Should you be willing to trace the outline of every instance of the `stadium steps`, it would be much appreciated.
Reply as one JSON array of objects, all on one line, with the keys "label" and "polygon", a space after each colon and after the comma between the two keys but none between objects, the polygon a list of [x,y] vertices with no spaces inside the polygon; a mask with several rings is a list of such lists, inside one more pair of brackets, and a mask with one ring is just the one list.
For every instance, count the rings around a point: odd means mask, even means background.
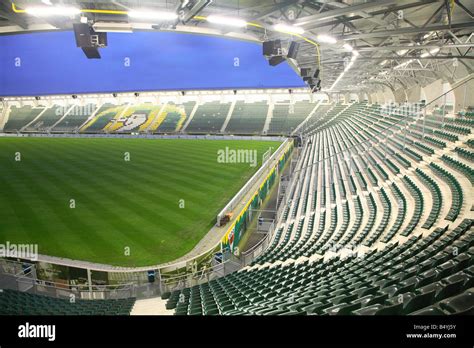
[{"label": "stadium steps", "polygon": [[272,101],[269,105],[267,114],[263,128],[262,133],[263,134],[268,134],[269,127],[273,117],[273,114],[275,105]]},{"label": "stadium steps", "polygon": [[228,123],[229,123],[233,113],[234,109],[235,109],[236,101],[232,101],[232,102],[225,120],[220,130],[221,133],[224,133],[226,128],[227,128]]},{"label": "stadium steps", "polygon": [[3,131],[5,125],[7,121],[7,116],[10,112],[10,106],[5,107],[2,105],[0,105],[0,131]]}]

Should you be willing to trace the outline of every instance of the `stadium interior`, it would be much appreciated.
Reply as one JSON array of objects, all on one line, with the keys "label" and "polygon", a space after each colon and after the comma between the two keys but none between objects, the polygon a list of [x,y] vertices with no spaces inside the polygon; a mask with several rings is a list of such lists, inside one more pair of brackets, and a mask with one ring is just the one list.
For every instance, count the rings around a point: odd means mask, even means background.
[{"label": "stadium interior", "polygon": [[0,315],[260,315],[397,315],[474,315],[474,69],[473,0],[400,0],[328,0],[276,1],[192,0],[37,1],[15,0],[0,3],[0,244]]}]

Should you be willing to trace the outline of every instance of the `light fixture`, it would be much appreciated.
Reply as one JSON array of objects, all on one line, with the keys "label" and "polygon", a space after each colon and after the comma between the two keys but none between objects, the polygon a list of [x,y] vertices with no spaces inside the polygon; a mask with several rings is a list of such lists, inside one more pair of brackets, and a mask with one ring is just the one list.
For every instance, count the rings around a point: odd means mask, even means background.
[{"label": "light fixture", "polygon": [[159,20],[175,20],[179,17],[178,16],[177,14],[172,12],[154,11],[136,10],[132,10],[127,13],[130,18],[142,19]]},{"label": "light fixture", "polygon": [[317,40],[321,42],[326,43],[334,44],[338,41],[333,37],[328,35],[322,34],[321,34],[317,36]]},{"label": "light fixture", "polygon": [[303,28],[294,26],[288,25],[281,23],[273,26],[273,28],[275,31],[292,34],[302,34],[305,32]]},{"label": "light fixture", "polygon": [[382,66],[386,64],[387,62],[388,64],[388,60],[385,60],[381,62],[380,65],[382,65]]},{"label": "light fixture", "polygon": [[100,33],[114,32],[123,33],[131,33],[133,32],[133,28],[131,23],[109,22],[95,22],[92,26],[95,32]]},{"label": "light fixture", "polygon": [[245,20],[238,18],[232,17],[228,17],[216,15],[210,15],[205,19],[209,22],[215,24],[219,24],[229,26],[240,27],[244,27],[248,24]]},{"label": "light fixture", "polygon": [[72,7],[58,6],[44,6],[40,7],[30,7],[25,9],[25,13],[38,17],[57,16],[64,16],[69,17],[74,16],[82,12],[80,9]]}]

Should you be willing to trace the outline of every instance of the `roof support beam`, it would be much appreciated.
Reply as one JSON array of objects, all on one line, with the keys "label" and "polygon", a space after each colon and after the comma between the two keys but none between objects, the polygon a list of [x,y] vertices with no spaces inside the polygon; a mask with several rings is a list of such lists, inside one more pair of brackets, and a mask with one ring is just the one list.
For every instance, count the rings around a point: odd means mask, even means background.
[{"label": "roof support beam", "polygon": [[351,34],[343,36],[339,36],[338,38],[344,40],[353,40],[367,38],[383,37],[399,35],[413,34],[417,34],[424,33],[432,31],[445,31],[457,29],[465,29],[474,27],[474,21],[465,22],[453,23],[451,25],[439,24],[430,25],[423,28],[402,28],[391,30],[374,31],[369,33]]},{"label": "roof support beam", "polygon": [[460,0],[455,0],[455,3],[462,9],[472,18],[474,18],[474,14],[467,8],[462,4]]},{"label": "roof support beam", "polygon": [[403,49],[414,50],[429,49],[438,48],[443,49],[458,48],[467,48],[474,47],[474,43],[467,43],[465,44],[449,44],[440,46],[439,44],[432,44],[412,46],[406,45],[398,45],[390,46],[392,45],[385,46],[363,47],[359,47],[356,49],[360,52],[375,51],[398,50],[405,50]]},{"label": "roof support beam", "polygon": [[295,21],[295,24],[305,27],[315,21],[319,21],[345,15],[351,13],[363,11],[376,7],[386,6],[391,5],[397,2],[396,0],[380,0],[376,2],[370,2],[357,5],[349,6],[332,10],[326,11],[316,14],[300,18]]},{"label": "roof support beam", "polygon": [[[371,12],[367,12],[368,15],[375,16],[379,15],[388,14],[399,10],[403,10],[427,5],[441,1],[439,0],[420,0],[415,2],[407,4],[401,5],[391,6],[388,8]],[[311,23],[310,25],[306,25],[303,27],[307,30],[314,29],[320,27],[324,27],[333,25],[337,25],[343,22],[352,21],[362,19],[366,19],[361,15],[355,15],[353,16],[346,16],[345,18],[328,21],[326,21],[315,23]]]}]

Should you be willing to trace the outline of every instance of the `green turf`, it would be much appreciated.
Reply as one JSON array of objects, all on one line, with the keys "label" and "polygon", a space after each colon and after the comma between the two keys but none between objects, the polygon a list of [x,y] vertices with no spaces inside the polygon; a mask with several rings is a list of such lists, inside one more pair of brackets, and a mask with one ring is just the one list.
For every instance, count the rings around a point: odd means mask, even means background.
[{"label": "green turf", "polygon": [[[278,142],[206,140],[93,139],[37,138],[0,138],[0,242],[23,243],[37,243],[41,254],[125,266],[143,266],[170,261],[179,257],[191,250],[215,223],[215,216],[257,169],[246,163],[233,164],[217,162],[217,151],[226,147],[233,149],[254,149],[258,151],[259,165],[263,153],[271,146],[277,148]],[[131,162],[124,161],[124,152],[130,152]],[[21,153],[21,162],[15,162],[15,152]],[[71,199],[75,200],[77,208],[71,209],[69,205]],[[182,198],[185,204],[184,210],[178,206]],[[125,256],[126,247],[130,248],[130,256]]]}]

